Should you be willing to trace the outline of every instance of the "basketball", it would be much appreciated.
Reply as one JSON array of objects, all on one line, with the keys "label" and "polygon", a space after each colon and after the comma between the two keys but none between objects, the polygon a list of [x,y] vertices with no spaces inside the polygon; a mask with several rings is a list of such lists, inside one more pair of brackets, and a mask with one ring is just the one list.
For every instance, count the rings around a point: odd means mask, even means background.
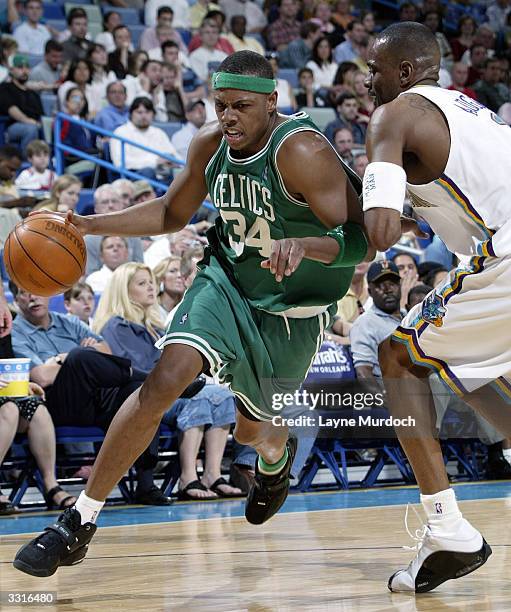
[{"label": "basketball", "polygon": [[48,212],[31,216],[19,223],[9,234],[4,247],[4,261],[8,274],[15,284],[26,291],[41,296],[52,296],[63,292],[75,284],[85,272],[86,258],[86,248],[83,238],[74,225],[66,221],[58,215]]}]

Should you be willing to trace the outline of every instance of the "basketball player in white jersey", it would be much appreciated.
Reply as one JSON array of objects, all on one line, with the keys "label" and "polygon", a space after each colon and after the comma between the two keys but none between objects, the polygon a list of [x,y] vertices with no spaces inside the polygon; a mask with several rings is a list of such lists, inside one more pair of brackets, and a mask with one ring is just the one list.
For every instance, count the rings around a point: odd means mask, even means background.
[{"label": "basketball player in white jersey", "polygon": [[391,591],[425,592],[450,579],[463,576],[482,566],[492,551],[479,532],[462,517],[446,474],[440,446],[433,434],[435,420],[427,377],[435,369],[445,383],[508,435],[511,409],[490,387],[490,382],[502,396],[511,388],[505,377],[511,373],[511,343],[508,336],[511,323],[511,200],[508,189],[511,178],[511,131],[497,115],[459,92],[441,89],[437,84],[441,53],[431,30],[417,23],[405,22],[390,26],[375,39],[368,60],[370,71],[366,84],[378,105],[369,125],[366,144],[370,163],[364,175],[364,210],[369,239],[376,248],[384,252],[399,239],[406,190],[415,209],[463,263],[441,284],[407,315],[396,332],[380,346],[380,360],[392,413],[396,416],[412,415],[416,420],[416,428],[397,432],[421,489],[421,499],[428,521],[411,565],[391,576],[388,585]]}]

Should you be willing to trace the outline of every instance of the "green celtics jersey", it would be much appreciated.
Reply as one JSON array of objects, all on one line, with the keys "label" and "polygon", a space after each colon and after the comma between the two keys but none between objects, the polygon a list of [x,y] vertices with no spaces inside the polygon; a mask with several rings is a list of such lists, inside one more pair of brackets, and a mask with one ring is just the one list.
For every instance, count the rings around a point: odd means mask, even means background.
[{"label": "green celtics jersey", "polygon": [[281,312],[298,307],[316,307],[333,303],[344,296],[351,282],[354,268],[332,268],[319,262],[303,259],[295,273],[278,283],[269,270],[260,268],[261,262],[270,256],[272,241],[286,238],[315,237],[323,236],[328,230],[310,210],[306,202],[296,199],[287,191],[277,165],[277,153],[286,138],[300,131],[314,131],[320,133],[305,113],[297,113],[276,127],[264,148],[250,157],[238,160],[232,156],[226,141],[222,140],[217,150],[209,162],[205,172],[209,193],[219,213],[215,226],[217,247],[221,258],[252,307],[272,312]]}]

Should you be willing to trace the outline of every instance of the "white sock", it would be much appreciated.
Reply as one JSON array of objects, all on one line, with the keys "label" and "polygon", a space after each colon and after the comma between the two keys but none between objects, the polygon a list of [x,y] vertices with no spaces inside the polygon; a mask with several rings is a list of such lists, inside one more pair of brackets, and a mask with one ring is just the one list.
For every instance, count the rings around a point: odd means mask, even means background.
[{"label": "white sock", "polygon": [[462,515],[459,509],[453,488],[450,488],[431,495],[421,495],[420,498],[428,520],[428,524],[433,532],[437,535],[451,533],[455,533],[459,528]]},{"label": "white sock", "polygon": [[505,459],[511,464],[511,448],[507,448],[509,449],[503,449],[502,452]]},{"label": "white sock", "polygon": [[74,507],[80,512],[82,525],[88,522],[95,523],[98,516],[105,502],[97,501],[87,496],[83,490],[79,496],[77,501]]}]

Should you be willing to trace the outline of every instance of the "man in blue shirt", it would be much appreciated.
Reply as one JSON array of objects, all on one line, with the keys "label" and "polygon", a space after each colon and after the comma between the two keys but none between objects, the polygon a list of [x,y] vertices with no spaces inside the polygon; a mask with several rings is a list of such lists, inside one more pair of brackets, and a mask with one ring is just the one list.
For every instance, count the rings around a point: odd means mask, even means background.
[{"label": "man in blue shirt", "polygon": [[96,115],[94,123],[99,127],[112,132],[118,127],[126,123],[129,119],[129,110],[126,104],[127,96],[126,87],[119,81],[110,83],[107,87],[106,94],[107,100],[109,104]]}]

